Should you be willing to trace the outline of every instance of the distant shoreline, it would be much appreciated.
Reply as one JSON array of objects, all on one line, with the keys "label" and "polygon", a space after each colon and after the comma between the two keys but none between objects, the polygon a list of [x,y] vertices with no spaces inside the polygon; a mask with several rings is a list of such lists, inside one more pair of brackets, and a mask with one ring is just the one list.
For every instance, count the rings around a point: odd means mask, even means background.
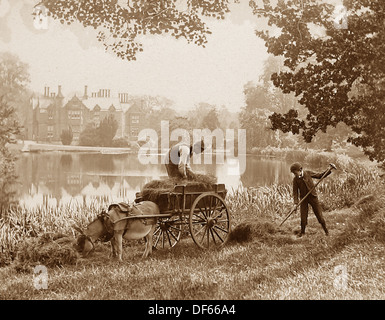
[{"label": "distant shoreline", "polygon": [[75,152],[92,152],[106,154],[135,154],[138,152],[132,148],[110,147],[96,147],[86,146],[64,145],[39,143],[32,141],[19,141],[17,144],[9,145],[10,148],[21,152],[50,152],[54,151]]}]

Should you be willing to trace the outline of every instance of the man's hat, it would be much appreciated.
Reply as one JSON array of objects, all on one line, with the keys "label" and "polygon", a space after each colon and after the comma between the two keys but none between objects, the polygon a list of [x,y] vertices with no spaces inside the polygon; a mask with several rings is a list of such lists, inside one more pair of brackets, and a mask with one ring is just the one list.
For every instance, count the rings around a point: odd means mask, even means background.
[{"label": "man's hat", "polygon": [[293,163],[290,168],[290,170],[293,174],[294,171],[300,171],[302,169],[302,165],[301,164],[297,162],[298,163]]}]

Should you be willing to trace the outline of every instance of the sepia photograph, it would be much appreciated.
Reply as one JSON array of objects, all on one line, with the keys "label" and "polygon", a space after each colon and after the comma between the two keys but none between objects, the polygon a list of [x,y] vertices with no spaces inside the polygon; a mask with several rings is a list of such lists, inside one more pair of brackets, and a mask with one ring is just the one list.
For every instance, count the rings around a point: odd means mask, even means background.
[{"label": "sepia photograph", "polygon": [[303,300],[384,300],[385,292],[385,0],[0,0],[0,300],[123,300],[137,304],[137,315],[147,317],[163,315],[172,317],[247,316],[254,301]]}]

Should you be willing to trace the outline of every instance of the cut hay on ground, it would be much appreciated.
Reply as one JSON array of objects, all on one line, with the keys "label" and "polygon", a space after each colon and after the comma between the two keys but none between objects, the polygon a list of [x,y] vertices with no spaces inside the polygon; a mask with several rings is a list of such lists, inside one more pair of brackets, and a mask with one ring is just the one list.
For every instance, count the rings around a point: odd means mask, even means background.
[{"label": "cut hay on ground", "polygon": [[61,267],[65,265],[71,265],[76,263],[79,256],[73,245],[75,240],[73,238],[60,233],[46,233],[38,237],[29,238],[22,242],[20,242],[17,248],[16,267],[21,270],[25,270],[36,265],[43,265],[47,267],[53,267],[57,266]]},{"label": "cut hay on ground", "polygon": [[183,180],[172,178],[167,179],[163,180],[153,180],[143,186],[141,193],[143,200],[149,201],[158,202],[160,195],[164,193],[169,193],[173,191],[176,185],[185,185],[189,187],[193,186],[203,192],[206,191],[213,191],[214,187],[217,182],[217,177],[210,175],[196,174],[194,179],[188,180]]},{"label": "cut hay on ground", "polygon": [[245,243],[249,242],[280,243],[293,243],[293,234],[290,232],[282,230],[273,222],[266,219],[261,219],[254,221],[245,221],[239,224],[233,228],[229,235],[229,243]]}]

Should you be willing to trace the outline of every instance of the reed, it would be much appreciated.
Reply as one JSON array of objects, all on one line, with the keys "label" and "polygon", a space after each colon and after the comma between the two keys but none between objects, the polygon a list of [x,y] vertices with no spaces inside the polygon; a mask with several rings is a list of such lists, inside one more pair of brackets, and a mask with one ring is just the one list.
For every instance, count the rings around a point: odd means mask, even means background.
[{"label": "reed", "polygon": [[57,207],[38,207],[31,209],[19,206],[11,208],[6,215],[0,218],[0,245],[1,251],[0,266],[10,263],[16,256],[17,249],[18,245],[27,239],[48,233],[62,233],[70,235],[75,235],[72,226],[75,224],[84,226],[97,216],[96,215],[109,205],[105,203],[94,202],[89,205],[74,203]]},{"label": "reed", "polygon": [[[97,214],[108,207],[109,203],[95,201],[89,205],[77,203],[55,207],[40,207],[33,209],[27,209],[23,207],[15,207],[10,210],[7,215],[0,218],[0,245],[1,249],[0,266],[9,263],[15,258],[18,244],[26,239],[51,232],[56,233],[63,233],[69,235],[74,235],[73,224],[84,226],[95,218]],[[273,221],[282,219],[293,205],[291,184],[281,185],[274,184],[269,186],[252,187],[246,188],[242,186],[228,191],[226,198],[226,203],[231,214],[233,227],[245,222],[268,218]],[[366,195],[375,193],[379,187],[379,175],[377,171],[360,165],[348,163],[345,167],[343,175],[332,175],[326,179],[317,187],[320,201],[325,211],[329,211],[351,206],[359,199]]]}]

